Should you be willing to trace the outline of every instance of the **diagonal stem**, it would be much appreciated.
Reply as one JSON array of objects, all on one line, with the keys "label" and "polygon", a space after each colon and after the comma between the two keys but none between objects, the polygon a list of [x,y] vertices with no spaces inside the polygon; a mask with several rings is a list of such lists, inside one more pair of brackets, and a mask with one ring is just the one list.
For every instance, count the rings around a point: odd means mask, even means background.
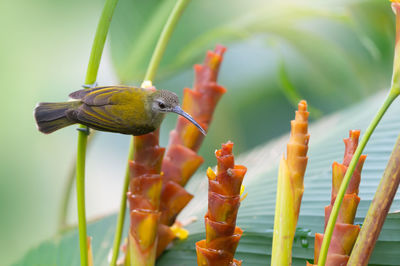
[{"label": "diagonal stem", "polygon": [[399,43],[400,35],[400,3],[397,1],[393,1],[392,7],[396,16],[396,38],[394,58],[394,64],[393,71],[391,88],[389,93],[383,104],[367,129],[353,156],[342,182],[332,209],[330,218],[327,225],[322,244],[318,261],[318,266],[324,266],[326,261],[330,242],[336,221],[341,204],[348,185],[359,158],[365,146],[377,125],[391,104],[397,97],[400,93],[400,47]]},{"label": "diagonal stem", "polygon": [[191,0],[178,0],[175,5],[162,31],[154,51],[149,64],[144,80],[148,80],[152,81],[154,78],[159,65],[163,55],[166,49],[167,45],[178,22],[185,9],[190,1]]},{"label": "diagonal stem", "polygon": [[353,248],[347,266],[367,266],[371,255],[374,249],[377,240],[399,186],[400,180],[400,135],[399,135],[391,155],[388,163],[370,206],[355,244]]},{"label": "diagonal stem", "polygon": [[[129,163],[127,163],[124,180],[121,199],[120,203],[120,207],[118,216],[113,245],[113,251],[111,260],[110,265],[112,266],[116,265],[118,257],[121,239],[123,228],[125,217],[127,201],[127,193],[129,185]],[[132,160],[133,158],[134,153],[133,142],[133,137],[132,137],[129,149],[128,156],[128,161]]]},{"label": "diagonal stem", "polygon": [[[60,208],[58,224],[58,229],[57,227],[58,233],[62,233],[67,226],[67,218],[70,200],[70,199],[72,192],[75,178],[76,168],[76,161],[74,161],[71,165],[67,176],[67,180],[63,191]],[[88,141],[89,143],[89,139],[88,137]]]},{"label": "diagonal stem", "polygon": [[370,124],[367,129],[356,150],[349,165],[340,187],[333,207],[331,213],[325,232],[318,260],[318,266],[324,266],[326,261],[329,247],[332,235],[343,199],[344,195],[346,191],[352,175],[359,159],[359,158],[369,139],[379,122],[391,104],[396,98],[398,95],[391,90],[387,97]]},{"label": "diagonal stem", "polygon": [[[180,18],[188,4],[191,0],[178,0],[175,5],[167,21],[159,38],[154,51],[147,70],[144,80],[147,81],[152,81],[154,78],[159,65],[168,43],[177,24]],[[112,259],[110,265],[114,266],[116,264],[119,252],[119,249],[121,241],[122,230],[126,212],[127,193],[129,184],[129,165],[128,163],[126,170],[120,206],[120,210],[117,221],[116,230],[116,234],[114,239]],[[133,160],[134,150],[134,137],[132,136],[129,147],[128,161]]]},{"label": "diagonal stem", "polygon": [[[86,266],[88,265],[88,252],[87,243],[86,222],[85,199],[85,160],[88,134],[82,130],[79,130],[78,135],[76,170],[77,207],[78,213],[79,240],[81,265]],[[99,65],[112,16],[118,0],[106,0],[97,28],[91,51],[85,80],[85,84],[90,85],[96,82]],[[88,128],[80,124],[79,129],[86,129]]]}]

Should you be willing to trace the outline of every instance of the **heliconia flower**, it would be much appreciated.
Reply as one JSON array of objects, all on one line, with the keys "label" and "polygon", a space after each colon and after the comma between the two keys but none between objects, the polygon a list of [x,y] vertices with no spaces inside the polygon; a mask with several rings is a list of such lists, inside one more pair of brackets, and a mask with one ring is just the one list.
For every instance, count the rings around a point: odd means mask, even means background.
[{"label": "heliconia flower", "polygon": [[161,217],[161,223],[168,225],[172,225],[174,223],[176,216],[183,208],[193,197],[193,195],[189,194],[183,187],[178,184],[174,182],[168,182],[164,184],[163,190],[161,196],[161,202],[162,202],[160,210],[162,212]]},{"label": "heliconia flower", "polygon": [[[188,113],[207,131],[211,122],[215,107],[223,94],[227,91],[225,88],[217,84],[217,79],[220,65],[223,59],[223,55],[226,49],[226,48],[220,45],[216,45],[215,51],[209,51],[203,64],[194,66],[195,72],[195,81],[192,90],[185,87],[183,98],[182,109]],[[179,144],[192,150],[197,151],[202,143],[204,136],[199,130],[184,118],[180,117],[179,116],[177,125],[175,130],[171,132],[170,141],[170,145]]]},{"label": "heliconia flower", "polygon": [[[190,178],[197,170],[204,161],[202,157],[197,154],[197,152],[204,139],[204,135],[200,131],[184,118],[178,117],[178,121],[175,129],[170,134],[168,149],[162,163],[163,181],[160,210],[161,212],[161,224],[169,226],[173,225],[177,216],[180,212],[189,202],[194,197],[183,188]],[[209,51],[203,64],[194,66],[195,72],[195,81],[192,89],[184,89],[182,105],[182,109],[188,113],[206,130],[208,130],[216,106],[220,98],[227,90],[216,83],[220,66],[226,48],[222,46],[218,45],[214,51]],[[162,231],[166,239],[160,238],[157,254],[161,253],[172,239],[173,232],[166,233],[165,227]]]},{"label": "heliconia flower", "polygon": [[[368,265],[369,260],[379,236],[399,186],[400,180],[400,169],[399,165],[400,155],[400,139],[397,139],[389,160],[364,220],[362,227],[352,250],[348,263],[350,265],[359,265],[361,266]],[[392,8],[396,16],[396,40],[395,47],[392,86],[388,96],[392,95],[393,99],[397,97],[400,93],[400,45],[399,41],[400,37],[400,1],[398,0],[392,2]]]},{"label": "heliconia flower", "polygon": [[229,142],[222,145],[222,149],[216,151],[217,162],[217,174],[208,167],[207,174],[209,183],[208,202],[208,211],[205,217],[206,239],[197,242],[196,245],[198,265],[210,265],[221,266],[228,265],[232,266],[237,265],[241,265],[241,261],[238,261],[233,258],[239,241],[243,231],[238,227],[236,227],[236,219],[241,200],[241,184],[247,169],[243,166],[234,164],[234,157],[232,153],[233,143]]},{"label": "heliconia flower", "polygon": [[135,137],[135,149],[134,160],[130,162],[130,180],[128,196],[128,200],[130,204],[130,226],[128,236],[128,250],[125,265],[154,265],[156,257],[156,252],[158,241],[159,223],[161,214],[159,211],[160,200],[162,185],[162,178],[160,174],[162,160],[165,149],[160,147],[158,143],[158,131],[141,136]]},{"label": "heliconia flower", "polygon": [[[361,155],[351,179],[342,203],[334,229],[330,245],[328,251],[327,259],[325,265],[346,265],[351,251],[357,238],[360,228],[358,225],[353,225],[357,209],[360,199],[358,196],[362,168],[366,158],[366,155]],[[360,134],[360,130],[351,130],[349,134],[349,138],[344,139],[345,147],[345,151],[342,165],[336,162],[332,163],[332,189],[331,204],[325,207],[325,228],[327,224],[339,189],[350,162],[357,147]],[[316,233],[315,238],[315,246],[314,253],[315,263],[318,263],[319,254],[324,235]]]},{"label": "heliconia flower", "polygon": [[301,201],[304,189],[303,181],[308,159],[307,155],[309,138],[308,129],[308,119],[307,102],[303,100],[298,103],[298,111],[296,111],[295,119],[291,121],[291,132],[287,148],[287,155],[281,159],[279,170],[277,186],[276,208],[275,213],[273,241],[271,261],[271,265],[277,266],[284,265],[290,265],[292,258],[292,246],[293,242],[300,209]]}]

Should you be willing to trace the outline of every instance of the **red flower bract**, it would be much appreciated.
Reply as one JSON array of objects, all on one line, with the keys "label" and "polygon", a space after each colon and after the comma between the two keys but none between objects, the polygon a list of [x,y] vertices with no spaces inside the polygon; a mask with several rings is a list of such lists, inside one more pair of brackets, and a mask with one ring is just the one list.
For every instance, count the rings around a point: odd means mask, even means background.
[{"label": "red flower bract", "polygon": [[240,202],[240,192],[241,184],[247,169],[244,166],[234,165],[234,157],[232,153],[233,143],[229,142],[223,144],[221,149],[216,151],[217,163],[217,172],[215,173],[210,169],[207,171],[209,184],[208,201],[208,211],[205,217],[206,239],[196,243],[197,257],[198,265],[217,265],[221,266],[228,265],[241,265],[241,261],[237,261],[233,257],[243,231],[238,227],[236,227],[236,219]]}]

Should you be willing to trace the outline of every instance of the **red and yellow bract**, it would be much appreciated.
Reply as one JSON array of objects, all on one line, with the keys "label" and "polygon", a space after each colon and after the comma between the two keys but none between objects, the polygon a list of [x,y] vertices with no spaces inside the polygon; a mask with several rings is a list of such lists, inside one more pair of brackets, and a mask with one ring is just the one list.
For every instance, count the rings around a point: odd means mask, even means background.
[{"label": "red and yellow bract", "polygon": [[159,147],[158,136],[158,131],[141,136],[135,137],[135,152],[133,161],[130,162],[130,182],[128,196],[128,200],[130,204],[130,220],[131,218],[128,241],[127,263],[124,265],[154,265],[156,256],[157,240],[157,233],[161,213],[159,212],[160,198],[162,183],[160,172],[162,160],[165,150],[164,148]]},{"label": "red and yellow bract", "polygon": [[229,142],[222,145],[222,149],[216,151],[217,162],[217,172],[215,173],[209,168],[207,172],[209,185],[208,200],[208,211],[205,217],[206,239],[197,242],[196,245],[198,265],[219,266],[228,266],[241,265],[241,261],[238,261],[233,258],[239,241],[243,231],[238,227],[236,227],[236,222],[237,214],[241,199],[240,196],[242,181],[247,170],[246,167],[239,165],[234,165],[234,157],[232,153],[233,143]]},{"label": "red and yellow bract", "polygon": [[[190,178],[197,170],[204,161],[202,157],[197,154],[197,152],[203,142],[204,136],[195,126],[186,119],[182,117],[178,117],[178,121],[175,129],[170,134],[169,146],[162,164],[163,182],[160,207],[161,215],[159,234],[159,242],[157,252],[158,256],[172,240],[175,235],[166,227],[173,225],[178,214],[188,203],[194,197],[183,188]],[[207,131],[211,122],[214,111],[217,104],[221,97],[227,90],[218,84],[217,79],[219,70],[226,48],[222,46],[218,45],[214,51],[209,51],[203,64],[194,66],[195,72],[195,81],[192,89],[184,89],[182,108],[188,113]]]},{"label": "red and yellow bract", "polygon": [[[329,247],[327,259],[325,265],[329,266],[340,265],[346,265],[351,251],[357,238],[360,228],[358,225],[353,225],[357,209],[360,199],[358,196],[362,168],[366,158],[366,155],[361,155],[351,179],[342,203],[333,233],[331,242]],[[325,207],[325,228],[329,219],[331,211],[344,176],[347,170],[349,164],[358,145],[358,141],[360,134],[360,130],[351,130],[349,134],[349,138],[344,139],[345,147],[344,159],[342,164],[335,162],[332,165],[332,193],[330,205]],[[324,235],[317,233],[315,236],[315,247],[314,252],[315,264],[318,263],[319,254]]]}]

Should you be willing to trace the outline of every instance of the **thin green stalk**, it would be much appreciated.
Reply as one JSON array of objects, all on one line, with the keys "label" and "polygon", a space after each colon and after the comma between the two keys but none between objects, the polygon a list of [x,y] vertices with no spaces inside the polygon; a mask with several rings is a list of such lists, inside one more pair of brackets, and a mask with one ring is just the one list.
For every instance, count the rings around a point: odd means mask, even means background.
[{"label": "thin green stalk", "polygon": [[385,113],[391,104],[396,98],[399,95],[392,90],[391,90],[385,100],[383,104],[368,127],[355,152],[349,165],[340,187],[333,207],[330,216],[324,235],[324,238],[322,244],[318,261],[318,266],[324,266],[327,258],[327,255],[332,235],[336,222],[341,204],[351,178],[360,156],[374,130]]},{"label": "thin green stalk", "polygon": [[[87,242],[85,204],[85,162],[87,139],[87,135],[83,131],[79,131],[78,134],[77,160],[76,167],[77,171],[76,176],[77,206],[78,216],[79,238],[81,265],[88,266],[88,255]],[[80,125],[78,129],[84,129],[84,126]]]},{"label": "thin green stalk", "polygon": [[392,82],[391,88],[389,93],[383,104],[367,129],[353,156],[342,182],[333,207],[331,213],[330,218],[327,225],[322,244],[318,261],[318,265],[321,266],[325,265],[330,242],[341,204],[346,190],[356,165],[363,150],[371,135],[386,111],[400,93],[400,48],[399,44],[400,34],[400,15],[398,14],[400,11],[400,3],[394,2],[396,3],[392,3],[392,7],[396,16],[396,37],[394,57],[394,62]]},{"label": "thin green stalk", "polygon": [[166,48],[169,40],[177,24],[177,23],[184,11],[190,1],[191,0],[178,0],[173,9],[165,25],[157,43],[156,47],[154,51],[147,70],[144,80],[148,80],[152,81],[154,78],[159,65]]},{"label": "thin green stalk", "polygon": [[355,152],[344,177],[339,190],[325,231],[318,261],[318,265],[321,266],[325,265],[330,242],[341,204],[346,190],[356,165],[362,152],[375,128],[391,104],[400,93],[400,47],[399,43],[400,35],[400,15],[398,14],[400,11],[400,3],[395,2],[391,4],[396,16],[396,39],[394,57],[394,61],[392,82],[390,91],[383,104],[367,129]]},{"label": "thin green stalk", "polygon": [[93,43],[90,56],[86,75],[85,84],[94,84],[96,81],[100,62],[106,39],[111,21],[115,8],[119,0],[107,0],[104,7],[96,30],[96,34]]},{"label": "thin green stalk", "polygon": [[[177,24],[180,17],[190,1],[191,0],[178,0],[175,5],[167,21],[159,38],[151,59],[145,75],[144,81],[152,81],[154,78],[156,73],[162,57],[166,49],[168,43]],[[121,238],[126,209],[127,194],[129,183],[129,165],[128,163],[126,170],[124,181],[123,191],[121,201],[120,211],[118,217],[116,229],[116,234],[114,239],[112,259],[110,265],[115,266],[118,257]],[[133,159],[134,151],[134,137],[132,136],[130,143],[130,147],[128,157],[128,162]]]},{"label": "thin green stalk", "polygon": [[[129,162],[126,167],[125,175],[122,192],[122,197],[121,197],[119,213],[116,227],[114,240],[113,245],[113,251],[111,260],[110,265],[114,266],[117,262],[119,251],[124,222],[127,202],[127,196],[126,194],[128,190],[129,184]],[[134,148],[133,142],[133,138],[132,136],[131,143],[129,148],[128,157],[128,161],[129,161],[133,159],[134,151],[133,146]]]},{"label": "thin green stalk", "polygon": [[68,172],[66,185],[65,185],[62,197],[58,224],[58,232],[61,233],[67,225],[67,217],[69,206],[70,200],[70,196],[71,196],[75,178],[76,168],[76,162],[74,161],[72,165],[71,163],[70,171]]},{"label": "thin green stalk", "polygon": [[347,264],[349,266],[367,266],[371,255],[374,249],[375,245],[380,233],[400,183],[400,135],[399,135],[382,178],[369,208],[361,229]]},{"label": "thin green stalk", "polygon": [[129,52],[127,55],[126,63],[124,64],[123,71],[120,76],[121,76],[121,82],[124,83],[124,81],[128,80],[132,73],[140,73],[143,69],[142,64],[146,63],[145,59],[147,54],[152,52],[155,49],[147,44],[157,41],[159,36],[160,32],[165,24],[166,19],[167,19],[171,12],[171,8],[170,7],[174,1],[166,0],[161,2],[153,12],[150,18],[148,23],[144,26],[140,35],[135,38],[135,42],[133,43]]},{"label": "thin green stalk", "polygon": [[[77,159],[76,166],[76,177],[77,199],[78,219],[79,235],[80,251],[81,265],[88,266],[88,261],[87,237],[86,228],[85,199],[85,163],[87,140],[87,133],[82,130],[88,129],[86,126],[80,125],[78,135]],[[112,16],[118,0],[106,0],[96,31],[96,34],[93,43],[90,56],[85,80],[85,84],[90,85],[96,82],[99,65]]]},{"label": "thin green stalk", "polygon": [[[60,209],[58,225],[58,232],[60,233],[67,229],[68,225],[67,226],[67,221],[68,211],[74,183],[76,172],[76,160],[74,160],[71,164],[69,172],[68,172],[66,184],[65,184],[61,202]],[[87,141],[87,147],[89,146],[95,135],[96,131],[91,131],[91,134],[88,136]]]}]

